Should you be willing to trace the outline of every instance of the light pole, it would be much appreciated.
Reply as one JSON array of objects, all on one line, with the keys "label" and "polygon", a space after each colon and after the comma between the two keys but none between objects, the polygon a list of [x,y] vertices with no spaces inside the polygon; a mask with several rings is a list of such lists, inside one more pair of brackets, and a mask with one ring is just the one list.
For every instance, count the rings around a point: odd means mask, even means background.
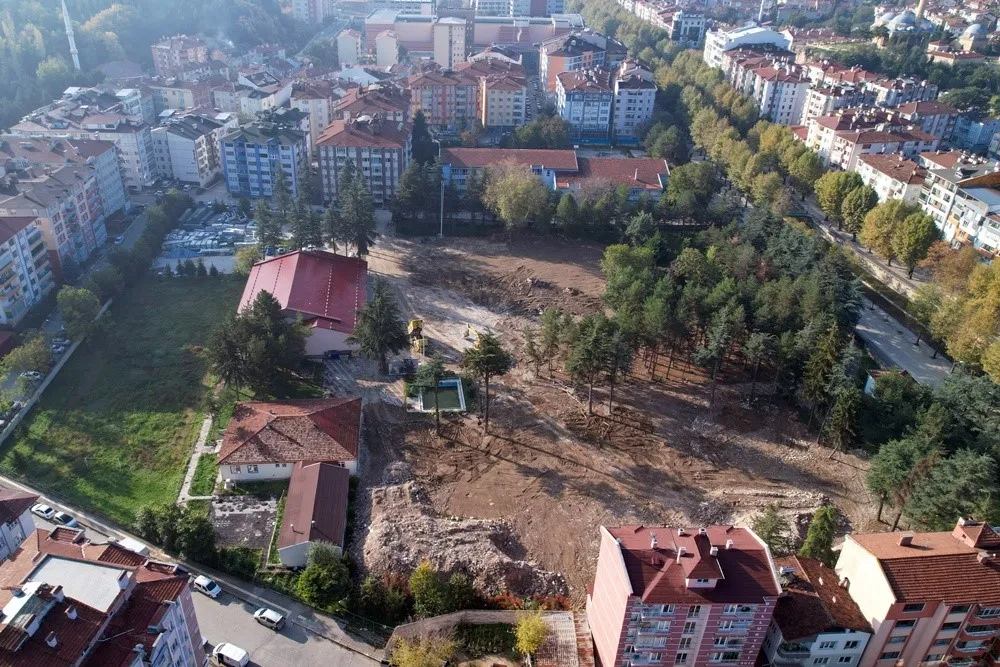
[{"label": "light pole", "polygon": [[440,189],[440,202],[439,225],[439,238],[443,238],[443,222],[444,200],[444,182],[443,165],[441,161],[442,147],[440,140],[434,139],[433,142],[437,144],[438,148],[438,166],[441,171],[440,174],[440,181],[439,185]]}]

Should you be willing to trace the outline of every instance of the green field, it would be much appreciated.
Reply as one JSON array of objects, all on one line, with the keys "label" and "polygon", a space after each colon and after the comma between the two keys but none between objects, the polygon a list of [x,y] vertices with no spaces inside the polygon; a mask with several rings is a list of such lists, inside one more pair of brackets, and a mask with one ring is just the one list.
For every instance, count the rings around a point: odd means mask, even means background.
[{"label": "green field", "polygon": [[207,496],[213,493],[217,477],[217,454],[202,454],[199,458],[197,464],[191,483],[189,492],[191,496]]},{"label": "green field", "polygon": [[142,505],[175,502],[208,400],[210,383],[204,349],[214,326],[235,309],[244,286],[241,280],[226,277],[214,279],[157,280],[150,278],[124,292],[110,309],[110,325],[79,348],[48,389],[23,428],[3,446],[0,469],[85,509],[97,511],[122,524],[129,525]]}]

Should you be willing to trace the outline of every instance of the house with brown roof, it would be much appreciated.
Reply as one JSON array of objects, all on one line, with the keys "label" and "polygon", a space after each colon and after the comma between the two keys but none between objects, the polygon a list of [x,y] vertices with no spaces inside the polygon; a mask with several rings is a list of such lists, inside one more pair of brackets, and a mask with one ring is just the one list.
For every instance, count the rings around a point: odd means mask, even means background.
[{"label": "house with brown roof", "polygon": [[862,667],[929,664],[979,665],[1000,634],[1000,536],[988,523],[960,518],[951,532],[912,533],[900,532],[847,535],[835,568],[841,584],[873,627],[873,635],[859,663]]},{"label": "house with brown roof", "polygon": [[6,560],[36,528],[30,510],[38,499],[37,495],[16,490],[3,488],[0,492],[0,560]]},{"label": "house with brown roof", "polygon": [[[397,191],[403,174],[409,166],[412,152],[412,125],[408,122],[390,119],[378,113],[372,116],[366,116],[345,120],[334,120],[316,141],[324,201],[337,201],[340,193],[340,180],[348,161],[358,168],[358,176],[363,179],[374,203],[381,207],[390,203]],[[366,168],[369,160],[379,168]]]},{"label": "house with brown roof", "polygon": [[750,530],[727,525],[695,528],[637,525],[600,529],[600,545],[595,579],[587,597],[586,610],[600,664],[612,667],[631,665],[680,665],[692,667],[711,664],[754,665],[782,590],[768,546]]},{"label": "house with brown roof", "polygon": [[854,601],[841,586],[836,572],[818,560],[806,557],[791,556],[775,560],[783,590],[776,605],[773,618],[763,645],[763,654],[770,665],[857,665],[871,635],[871,627]]},{"label": "house with brown roof", "polygon": [[326,462],[346,468],[350,474],[356,474],[362,419],[361,398],[310,399],[273,402],[253,401],[238,403],[224,433],[217,461],[224,480],[241,481],[255,481],[291,478],[296,463]]},{"label": "house with brown roof", "polygon": [[301,319],[310,332],[306,342],[306,355],[317,356],[329,351],[354,349],[345,341],[353,332],[358,312],[367,302],[367,263],[363,259],[341,255],[323,250],[300,250],[257,262],[251,269],[239,307],[240,311],[249,307],[261,291],[267,291],[279,302],[283,313],[291,320]]},{"label": "house with brown roof", "polygon": [[346,528],[350,474],[347,468],[331,463],[320,462],[308,464],[299,463],[294,464],[276,546],[281,563],[287,567],[305,567],[310,546],[317,542],[323,542],[343,549]]}]

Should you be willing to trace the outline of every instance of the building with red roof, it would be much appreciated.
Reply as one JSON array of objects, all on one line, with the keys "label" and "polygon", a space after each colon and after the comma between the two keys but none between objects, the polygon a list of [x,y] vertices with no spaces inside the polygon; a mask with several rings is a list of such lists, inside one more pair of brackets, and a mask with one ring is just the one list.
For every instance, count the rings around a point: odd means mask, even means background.
[{"label": "building with red roof", "polygon": [[874,633],[860,662],[861,666],[936,664],[963,665],[997,664],[996,658],[987,658],[986,654],[1000,634],[1000,535],[987,523],[960,518],[952,532],[917,533],[903,532],[847,535],[835,568],[842,587],[851,595],[865,618],[871,622]]},{"label": "building with red roof", "polygon": [[39,500],[37,495],[13,489],[0,488],[0,560],[6,560],[15,549],[36,529],[30,509]]},{"label": "building with red roof", "polygon": [[702,528],[648,527],[643,525],[600,529],[601,539],[595,580],[587,599],[587,613],[600,663],[606,667],[625,667],[629,665],[703,665],[717,663],[750,667],[755,664],[781,590],[768,546],[749,529],[726,526],[710,526]]},{"label": "building with red roof", "polygon": [[361,429],[361,399],[356,397],[311,399],[271,402],[255,401],[238,403],[226,428],[217,460],[224,479],[253,481],[290,478],[296,463],[329,462],[347,468],[351,474],[356,473]]},{"label": "building with red roof", "polygon": [[278,556],[282,564],[288,567],[305,567],[310,546],[316,542],[324,542],[342,549],[344,544],[347,516],[350,473],[347,468],[331,463],[320,462],[304,465],[300,462],[294,465],[277,542]]},{"label": "building with red roof", "polygon": [[[337,201],[340,192],[339,183],[348,161],[355,166],[359,177],[363,179],[375,205],[385,206],[394,198],[403,174],[410,164],[412,149],[412,125],[408,122],[393,120],[377,113],[373,116],[364,116],[347,120],[334,120],[316,141],[324,199],[328,201]],[[380,169],[363,168],[370,159]]]},{"label": "building with red roof", "polygon": [[353,349],[345,340],[354,332],[358,310],[363,308],[367,300],[367,264],[362,258],[350,257],[323,250],[300,250],[258,262],[251,268],[239,307],[240,311],[249,307],[260,292],[267,291],[278,301],[284,314],[291,319],[301,318],[310,331],[306,344],[306,355],[321,355],[328,351]]},{"label": "building with red roof", "polygon": [[576,173],[570,173],[557,177],[558,189],[574,192],[586,191],[604,185],[612,187],[625,186],[628,190],[630,199],[636,200],[645,193],[653,200],[657,200],[665,189],[670,171],[666,160],[658,158],[608,158],[580,157],[578,160],[579,168]]}]

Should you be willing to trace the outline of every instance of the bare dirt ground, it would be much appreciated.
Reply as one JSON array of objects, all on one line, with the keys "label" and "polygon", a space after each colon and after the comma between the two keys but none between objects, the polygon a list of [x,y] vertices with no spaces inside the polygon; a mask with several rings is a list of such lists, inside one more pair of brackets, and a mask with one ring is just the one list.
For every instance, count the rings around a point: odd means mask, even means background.
[{"label": "bare dirt ground", "polygon": [[[783,406],[746,410],[739,403],[746,386],[724,382],[743,379],[739,367],[724,370],[714,408],[709,410],[709,386],[701,371],[676,363],[669,379],[651,383],[641,361],[636,363],[636,376],[615,391],[615,409],[608,419],[606,389],[595,390],[595,415],[587,415],[587,393],[572,390],[564,376],[544,370],[538,378],[525,362],[492,386],[490,435],[484,435],[479,415],[448,418],[441,438],[434,433],[433,420],[383,405],[366,417],[371,473],[365,483],[375,486],[414,480],[439,516],[493,520],[511,527],[521,542],[504,548],[511,558],[528,560],[545,570],[562,573],[574,598],[581,600],[593,575],[599,526],[643,522],[692,526],[710,523],[748,524],[762,507],[775,502],[801,528],[806,517],[826,500],[835,503],[845,515],[845,530],[874,529],[874,509],[864,485],[865,460],[846,452],[829,459],[829,449],[816,446],[791,412]],[[466,325],[494,330],[521,357],[521,330],[548,304],[579,314],[601,308],[600,248],[536,239],[507,243],[448,239],[446,247],[383,237],[369,259],[371,271],[386,277],[398,292],[405,315],[421,317],[435,347],[453,362],[470,342],[464,338]],[[379,479],[379,470],[397,471],[407,469],[400,479]]]}]

